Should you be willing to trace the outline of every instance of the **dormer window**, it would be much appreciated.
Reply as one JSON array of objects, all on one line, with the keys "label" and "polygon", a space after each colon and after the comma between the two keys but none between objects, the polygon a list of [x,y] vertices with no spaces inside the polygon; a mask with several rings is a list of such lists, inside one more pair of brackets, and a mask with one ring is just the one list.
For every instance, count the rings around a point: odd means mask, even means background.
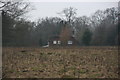
[{"label": "dormer window", "polygon": [[58,44],[61,44],[61,41],[58,41]]},{"label": "dormer window", "polygon": [[57,44],[57,41],[53,41],[53,44]]},{"label": "dormer window", "polygon": [[73,44],[73,42],[72,41],[68,41],[68,44]]}]

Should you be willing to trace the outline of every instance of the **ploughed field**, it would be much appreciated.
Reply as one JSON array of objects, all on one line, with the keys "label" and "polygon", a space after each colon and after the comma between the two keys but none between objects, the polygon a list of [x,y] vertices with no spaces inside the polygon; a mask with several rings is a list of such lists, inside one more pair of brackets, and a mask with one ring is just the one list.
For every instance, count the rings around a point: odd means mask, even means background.
[{"label": "ploughed field", "polygon": [[67,47],[59,48],[22,48],[4,47],[2,53],[3,67],[2,68],[3,72],[2,77],[5,78],[118,78],[118,48],[116,47],[112,47],[106,46],[108,47],[75,47],[65,48]]}]

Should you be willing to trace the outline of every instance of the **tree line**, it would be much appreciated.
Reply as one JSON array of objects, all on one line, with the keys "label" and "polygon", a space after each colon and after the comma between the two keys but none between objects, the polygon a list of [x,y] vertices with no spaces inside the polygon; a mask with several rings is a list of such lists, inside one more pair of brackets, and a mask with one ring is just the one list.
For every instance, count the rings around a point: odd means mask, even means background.
[{"label": "tree line", "polygon": [[58,14],[63,15],[65,16],[61,17],[51,17],[41,18],[36,21],[38,22],[32,22],[25,19],[21,17],[31,10],[30,5],[29,3],[26,3],[22,1],[7,0],[9,1],[0,1],[0,4],[2,4],[2,6],[0,6],[0,10],[2,13],[2,42],[3,46],[42,46],[47,45],[47,43],[50,37],[53,36],[59,35],[63,26],[64,25],[60,22],[62,21],[66,21],[68,22],[70,26],[75,28],[75,37],[77,41],[78,41],[80,46],[114,46],[118,44],[118,8],[112,7],[113,8],[108,8],[105,10],[97,10],[94,14],[89,17],[85,16],[76,17],[76,14],[79,15],[81,14],[77,14],[77,9],[70,7],[64,9]]}]

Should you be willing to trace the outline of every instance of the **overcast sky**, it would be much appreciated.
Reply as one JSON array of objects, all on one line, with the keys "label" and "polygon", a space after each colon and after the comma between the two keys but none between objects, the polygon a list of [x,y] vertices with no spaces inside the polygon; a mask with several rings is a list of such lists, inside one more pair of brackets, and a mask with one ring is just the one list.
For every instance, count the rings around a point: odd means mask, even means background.
[{"label": "overcast sky", "polygon": [[36,0],[32,1],[34,0],[29,0],[31,1],[31,5],[35,7],[33,8],[36,9],[31,11],[27,14],[27,18],[32,21],[35,21],[40,18],[51,17],[60,17],[60,15],[56,14],[59,12],[63,10],[64,8],[73,7],[77,9],[77,16],[82,16],[84,15],[89,16],[93,14],[96,10],[105,10],[106,8],[117,7],[118,5],[117,0],[115,1],[110,0],[112,1],[110,2],[111,1],[107,2],[93,2],[95,1],[89,2],[66,2],[68,1],[64,2],[66,1],[62,2],[53,2],[55,1],[51,2],[43,1],[44,2],[40,1],[42,2]]}]

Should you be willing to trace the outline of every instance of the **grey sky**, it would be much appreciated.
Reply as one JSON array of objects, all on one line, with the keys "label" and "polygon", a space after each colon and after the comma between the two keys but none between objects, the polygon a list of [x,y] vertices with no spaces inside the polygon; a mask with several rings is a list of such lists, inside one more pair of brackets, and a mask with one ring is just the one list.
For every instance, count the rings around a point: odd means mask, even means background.
[{"label": "grey sky", "polygon": [[82,15],[90,16],[92,14],[97,10],[105,10],[106,8],[117,7],[118,5],[118,3],[116,2],[32,2],[30,3],[34,6],[35,10],[30,11],[27,15],[29,20],[34,21],[35,21],[40,18],[51,17],[60,17],[57,13],[63,10],[64,8],[73,7],[77,9],[77,16],[84,16]]}]

